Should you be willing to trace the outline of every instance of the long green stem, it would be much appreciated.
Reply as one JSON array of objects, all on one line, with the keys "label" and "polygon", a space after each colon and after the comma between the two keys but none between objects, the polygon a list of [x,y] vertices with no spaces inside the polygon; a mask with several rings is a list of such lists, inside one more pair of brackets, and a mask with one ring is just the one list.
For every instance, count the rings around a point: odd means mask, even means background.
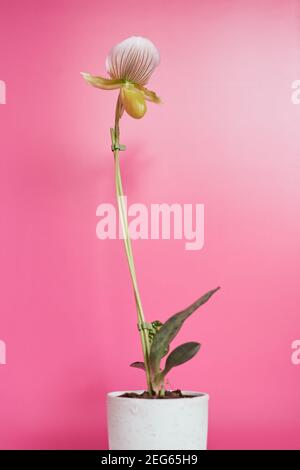
[{"label": "long green stem", "polygon": [[148,333],[145,328],[146,324],[144,315],[139,291],[138,287],[133,255],[128,225],[126,210],[124,204],[124,195],[123,191],[120,167],[119,154],[120,142],[119,144],[120,132],[119,127],[121,104],[119,96],[116,107],[115,120],[115,127],[111,131],[112,144],[114,153],[115,167],[116,191],[123,236],[125,249],[133,287],[137,311],[138,317],[138,324],[141,340],[145,366],[147,380],[148,392],[152,394],[152,388],[149,361],[150,347]]}]

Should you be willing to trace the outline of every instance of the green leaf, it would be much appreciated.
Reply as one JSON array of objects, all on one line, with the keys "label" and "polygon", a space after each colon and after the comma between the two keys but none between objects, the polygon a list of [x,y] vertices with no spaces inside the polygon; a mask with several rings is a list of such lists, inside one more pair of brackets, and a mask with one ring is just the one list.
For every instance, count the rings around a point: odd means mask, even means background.
[{"label": "green leaf", "polygon": [[160,321],[156,320],[152,322],[151,323],[151,329],[148,329],[148,334],[150,345],[152,342],[154,337],[159,329],[161,328],[162,324]]},{"label": "green leaf", "polygon": [[137,369],[145,370],[145,366],[144,362],[140,362],[138,361],[136,362],[135,362],[131,364],[130,363],[130,367],[139,368]]},{"label": "green leaf", "polygon": [[173,340],[181,328],[185,320],[197,309],[202,305],[206,303],[210,298],[219,288],[218,286],[216,289],[211,290],[197,300],[187,308],[183,311],[179,312],[168,319],[159,330],[154,337],[151,347],[150,354],[150,364],[153,376],[155,376],[159,373],[160,369],[160,362],[162,358],[166,353],[172,340]]},{"label": "green leaf", "polygon": [[188,361],[194,357],[198,352],[200,348],[200,344],[196,342],[188,342],[179,346],[172,351],[167,358],[165,368],[163,372],[164,377],[173,367],[178,366]]},{"label": "green leaf", "polygon": [[180,365],[190,360],[196,355],[199,350],[201,345],[196,342],[189,342],[181,345],[176,348],[171,352],[166,361],[165,368],[164,370],[157,373],[153,379],[153,383],[154,387],[159,389],[163,383],[166,376],[172,368]]}]

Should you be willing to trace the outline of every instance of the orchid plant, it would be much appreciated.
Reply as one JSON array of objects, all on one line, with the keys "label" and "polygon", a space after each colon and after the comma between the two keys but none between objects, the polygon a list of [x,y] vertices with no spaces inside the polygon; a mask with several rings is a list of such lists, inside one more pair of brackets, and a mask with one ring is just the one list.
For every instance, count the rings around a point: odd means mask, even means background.
[{"label": "orchid plant", "polygon": [[157,320],[150,323],[146,322],[139,291],[126,212],[124,205],[124,197],[119,154],[127,148],[120,143],[120,120],[125,110],[131,118],[140,119],[145,115],[147,109],[146,102],[161,103],[160,99],[155,92],[145,87],[151,75],[160,61],[160,54],[154,44],[147,38],[134,36],[126,39],[112,48],[106,60],[106,67],[109,78],[82,73],[83,78],[94,87],[104,90],[119,90],[116,106],[114,127],[110,129],[112,149],[114,155],[116,192],[120,219],[123,232],[124,245],[133,287],[138,319],[137,326],[140,334],[143,356],[143,362],[134,362],[130,366],[144,370],[146,374],[148,395],[164,396],[165,392],[165,377],[173,367],[180,365],[194,357],[200,349],[200,344],[196,342],[187,342],[174,349],[167,357],[163,367],[162,360],[169,352],[170,344],[178,333],[186,319],[190,317],[195,310],[208,301],[219,288],[211,290],[195,301],[192,305],[169,318],[164,324]]}]

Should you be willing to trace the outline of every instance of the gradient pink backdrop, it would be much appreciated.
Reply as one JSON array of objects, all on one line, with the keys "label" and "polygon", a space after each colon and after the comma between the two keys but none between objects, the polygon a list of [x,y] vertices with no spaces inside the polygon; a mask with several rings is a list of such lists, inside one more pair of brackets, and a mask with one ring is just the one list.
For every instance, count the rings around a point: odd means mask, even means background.
[{"label": "gradient pink backdrop", "polygon": [[209,289],[221,284],[222,289],[183,329],[179,340],[198,340],[203,344],[200,356],[170,374],[171,385],[210,393],[209,449],[268,448],[300,448],[300,366],[291,365],[291,342],[300,337],[299,305],[300,237],[300,106],[291,105],[291,81],[300,78],[299,1],[288,0],[158,1],[54,0],[50,2],[0,0],[0,78],[7,83],[7,105],[0,106],[1,134],[0,147],[1,257],[0,338],[7,343],[7,365],[0,367],[0,447],[35,449],[97,449],[107,447],[105,420],[105,393],[112,390],[144,387],[143,375],[127,365],[141,357],[132,290],[121,241],[101,241],[96,238],[96,207],[102,202],[115,202],[112,159],[108,126],[112,125],[116,92],[102,92],[85,85],[79,71],[103,74],[105,56],[113,44],[131,35],[143,35],[152,39],[161,51],[161,63],[148,85],[163,98],[163,106],[149,105],[145,119],[136,122],[127,116],[122,121],[122,141],[129,148],[122,157],[125,190],[130,202],[205,203],[205,248],[197,252],[184,251],[184,241],[136,241],[134,247],[141,292],[148,319],[165,319]]}]

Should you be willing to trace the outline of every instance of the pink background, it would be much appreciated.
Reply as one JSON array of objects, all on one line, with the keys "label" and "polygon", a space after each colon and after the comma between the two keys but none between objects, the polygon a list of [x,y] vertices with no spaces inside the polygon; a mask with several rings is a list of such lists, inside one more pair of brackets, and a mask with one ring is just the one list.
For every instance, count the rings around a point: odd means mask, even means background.
[{"label": "pink background", "polygon": [[112,45],[131,35],[143,35],[152,39],[161,52],[161,64],[148,84],[165,102],[160,106],[149,104],[145,118],[137,122],[125,115],[122,124],[122,142],[129,148],[122,156],[123,182],[130,203],[205,203],[205,245],[202,251],[185,251],[183,241],[135,241],[134,248],[141,293],[148,320],[165,319],[209,289],[221,284],[222,290],[184,326],[179,341],[198,340],[203,344],[198,358],[170,373],[171,386],[205,391],[210,394],[209,449],[268,448],[300,448],[300,366],[291,365],[291,343],[300,336],[299,302],[300,157],[300,106],[291,104],[291,81],[300,78],[299,2],[292,0],[237,0],[150,2],[143,1],[55,0],[51,2],[0,0],[0,78],[7,83],[7,104],[0,106],[1,293],[0,300],[0,338],[7,343],[7,364],[0,367],[0,447],[35,449],[99,449],[107,447],[105,420],[105,394],[109,391],[144,387],[144,375],[127,364],[141,357],[131,285],[121,240],[100,241],[96,237],[96,207],[102,202],[115,202],[110,133],[117,93],[94,90],[83,82],[79,71],[103,74],[105,57]]}]

